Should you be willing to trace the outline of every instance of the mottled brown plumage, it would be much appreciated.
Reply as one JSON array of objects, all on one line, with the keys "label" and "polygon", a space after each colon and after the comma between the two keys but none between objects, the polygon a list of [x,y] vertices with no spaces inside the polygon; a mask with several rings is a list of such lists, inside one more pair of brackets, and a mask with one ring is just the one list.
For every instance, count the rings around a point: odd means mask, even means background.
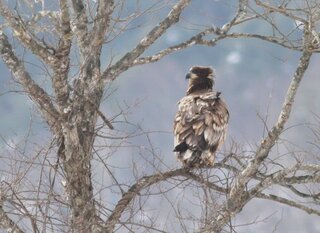
[{"label": "mottled brown plumage", "polygon": [[178,110],[174,122],[174,152],[176,152],[178,158],[182,163],[184,167],[205,167],[214,165],[215,154],[216,150],[222,145],[225,139],[229,115],[225,102],[220,97],[220,92],[213,91],[214,75],[212,68],[210,67],[195,66],[191,68],[186,77],[189,81],[187,95],[178,102]]}]

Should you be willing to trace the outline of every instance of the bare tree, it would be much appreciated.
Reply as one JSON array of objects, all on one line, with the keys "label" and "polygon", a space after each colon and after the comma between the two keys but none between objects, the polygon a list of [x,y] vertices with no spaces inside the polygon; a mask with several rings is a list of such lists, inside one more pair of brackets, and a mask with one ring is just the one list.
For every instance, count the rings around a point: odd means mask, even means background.
[{"label": "bare tree", "polygon": [[[197,190],[203,211],[193,229],[186,225],[183,209],[172,203],[172,209],[180,220],[180,231],[203,232],[213,232],[232,231],[232,219],[253,199],[264,199],[302,210],[310,214],[319,215],[319,192],[298,188],[302,184],[320,184],[320,163],[305,161],[295,155],[295,162],[288,167],[270,157],[272,149],[276,145],[294,106],[295,97],[313,54],[320,52],[319,26],[320,22],[320,3],[316,0],[295,1],[291,0],[271,1],[239,0],[233,17],[221,27],[213,25],[200,27],[191,37],[148,56],[153,50],[149,48],[158,42],[160,37],[181,20],[181,16],[192,0],[158,1],[145,10],[139,9],[140,1],[82,0],[38,1],[26,0],[8,1],[0,0],[1,23],[0,38],[0,53],[4,62],[13,75],[12,79],[20,85],[25,93],[34,103],[50,130],[52,139],[48,145],[29,160],[27,170],[40,169],[40,181],[32,183],[26,175],[25,170],[12,171],[12,178],[1,181],[0,198],[0,227],[10,232],[113,232],[118,231],[139,232],[167,232],[166,227],[159,228],[155,218],[148,221],[133,221],[144,207],[144,202],[158,195],[171,201],[167,194],[169,190],[190,189]],[[282,46],[301,54],[277,120],[256,149],[249,157],[232,149],[212,168],[198,170],[176,169],[145,175],[139,173],[135,183],[129,184],[120,183],[98,152],[103,149],[112,152],[113,147],[96,143],[99,137],[104,138],[112,145],[112,132],[116,119],[104,114],[99,108],[109,83],[118,78],[122,73],[135,66],[156,62],[168,55],[196,45],[213,47],[223,39],[253,38]],[[123,55],[103,54],[103,49],[130,29],[140,30],[130,25],[135,20],[169,5],[170,9],[165,17],[149,30],[134,47]],[[114,206],[99,200],[104,189],[94,192],[97,188],[92,176],[92,162],[97,161],[105,169],[113,184],[104,188],[117,189],[116,201]],[[32,54],[46,74],[46,78],[51,82],[52,90],[36,79],[24,61],[24,53]],[[242,26],[253,22],[262,22],[272,29],[264,34],[243,31]],[[283,197],[266,190],[271,187],[278,187],[299,197],[300,201]],[[282,16],[297,26],[291,30],[283,29],[276,21]],[[134,13],[128,13],[125,9],[134,2],[136,6]],[[163,190],[160,183],[166,183],[171,187]],[[158,184],[158,192],[151,188]],[[104,64],[106,56],[110,64]],[[118,115],[128,110],[124,109]]]}]

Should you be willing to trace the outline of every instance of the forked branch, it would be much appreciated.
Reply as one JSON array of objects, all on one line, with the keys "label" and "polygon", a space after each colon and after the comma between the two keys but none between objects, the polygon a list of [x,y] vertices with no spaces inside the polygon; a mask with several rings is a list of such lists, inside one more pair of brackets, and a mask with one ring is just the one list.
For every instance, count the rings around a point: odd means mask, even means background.
[{"label": "forked branch", "polygon": [[125,71],[132,66],[135,60],[161,36],[173,25],[179,21],[180,16],[182,12],[189,4],[192,0],[181,0],[175,5],[174,5],[168,16],[150,31],[138,44],[134,49],[126,54],[117,62],[109,68],[104,71],[102,75],[102,78],[105,82],[114,80],[121,73]]},{"label": "forked branch", "polygon": [[0,228],[6,229],[8,231],[6,232],[17,233],[24,233],[24,231],[12,220],[9,217],[5,212],[3,208],[3,204],[4,200],[2,199],[4,199],[1,194],[1,189],[0,192],[0,224]]},{"label": "forked branch", "polygon": [[270,131],[267,136],[262,142],[260,146],[257,150],[254,157],[243,171],[236,177],[235,181],[231,187],[229,195],[227,199],[226,203],[223,208],[220,212],[218,217],[213,222],[209,229],[205,229],[205,230],[201,232],[220,232],[224,226],[228,223],[231,217],[238,213],[250,198],[247,197],[246,188],[247,183],[254,177],[258,170],[262,162],[266,159],[270,152],[272,148],[278,139],[283,130],[285,124],[289,118],[292,108],[297,91],[300,83],[308,67],[312,54],[306,46],[300,58],[299,63],[287,92],[280,114],[278,120]]},{"label": "forked branch", "polygon": [[52,65],[56,59],[54,56],[42,41],[39,40],[34,34],[26,25],[20,17],[13,14],[3,0],[0,0],[0,13],[11,27],[13,29],[14,35],[15,37],[19,39],[21,43],[33,53],[39,57],[46,63]]},{"label": "forked branch", "polygon": [[51,99],[45,91],[37,84],[35,82],[30,75],[25,69],[23,64],[16,56],[13,51],[12,47],[3,31],[0,30],[0,53],[3,60],[15,77],[18,82],[20,83],[29,96],[35,103],[39,105],[39,108],[42,114],[43,114],[49,125],[53,130],[56,133],[60,131],[57,121],[59,118],[59,114],[56,108],[52,102]]}]

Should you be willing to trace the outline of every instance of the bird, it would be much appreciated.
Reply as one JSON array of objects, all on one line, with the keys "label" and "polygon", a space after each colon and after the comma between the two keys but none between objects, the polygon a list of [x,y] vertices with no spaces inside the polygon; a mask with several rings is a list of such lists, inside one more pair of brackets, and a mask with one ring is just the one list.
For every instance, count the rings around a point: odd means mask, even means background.
[{"label": "bird", "polygon": [[198,168],[213,167],[215,160],[216,152],[224,142],[226,138],[227,129],[229,118],[229,112],[225,101],[220,97],[221,93],[214,90],[215,74],[212,67],[202,66],[192,66],[186,76],[186,79],[189,80],[186,95],[178,103],[178,110],[175,117],[173,125],[174,141],[174,152],[184,168]]}]

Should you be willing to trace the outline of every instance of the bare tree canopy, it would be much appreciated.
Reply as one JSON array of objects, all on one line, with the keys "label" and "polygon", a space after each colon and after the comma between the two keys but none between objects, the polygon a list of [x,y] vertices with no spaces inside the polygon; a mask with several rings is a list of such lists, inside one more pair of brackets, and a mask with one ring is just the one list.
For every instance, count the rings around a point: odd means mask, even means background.
[{"label": "bare tree canopy", "polygon": [[[268,216],[261,217],[256,200],[268,205],[297,210],[313,218],[319,218],[320,148],[320,109],[315,108],[307,114],[313,116],[315,123],[305,122],[299,126],[299,146],[286,134],[297,122],[287,124],[296,108],[302,83],[311,83],[304,78],[313,66],[312,60],[320,51],[320,4],[318,0],[234,0],[230,1],[192,0],[107,0],[61,0],[57,1],[35,0],[0,0],[0,51],[3,76],[0,80],[8,84],[1,87],[0,99],[21,94],[23,99],[30,99],[33,107],[30,116],[30,123],[20,143],[9,140],[6,132],[1,132],[0,167],[1,182],[0,191],[0,229],[9,232],[228,232],[247,232],[240,227],[266,221]],[[172,122],[176,100],[182,97],[187,85],[183,81],[183,65],[219,65],[218,83],[225,83],[223,94],[228,99],[230,115],[230,132],[223,150],[220,150],[213,166],[206,168],[181,168],[173,154]],[[276,80],[275,87],[281,82],[288,86],[284,96],[276,96],[277,111],[269,112],[266,102],[267,114],[257,114],[264,127],[256,126],[250,119],[258,117],[238,114],[236,107],[245,84],[242,76],[256,72],[256,86],[248,91],[247,108],[256,111],[251,103],[258,101],[257,95],[265,90],[259,67],[255,61],[272,57],[271,48],[293,54],[290,62],[275,58],[285,71],[284,80]],[[155,93],[152,105],[157,110],[155,118],[146,108],[136,122],[131,118],[131,113],[137,111],[140,101],[120,102],[113,97],[117,88],[125,87],[125,96],[133,101],[133,93]],[[239,64],[240,58],[235,46],[227,48],[232,52],[227,63],[206,59],[222,52],[218,50],[231,41],[241,47],[245,43],[251,43],[250,62]],[[254,128],[255,138],[253,144],[241,139],[247,132],[238,132],[239,137],[232,135],[244,123],[243,129]],[[251,219],[241,223],[235,220],[247,210],[251,208]],[[160,68],[147,72],[147,67],[161,66],[164,62],[171,68],[170,72]],[[280,220],[269,225],[267,232],[277,232]],[[153,131],[145,130],[143,119],[152,121]],[[271,76],[278,73],[272,64],[266,75]],[[161,113],[169,115],[172,120],[164,123]],[[133,84],[144,77],[148,84]],[[261,56],[254,43],[262,44]],[[165,134],[172,143],[162,140],[161,134]],[[239,66],[238,71],[228,75],[235,66]],[[34,123],[40,128],[34,135]],[[147,142],[141,146],[140,137]],[[155,81],[156,77],[162,77],[160,82]],[[307,138],[306,130],[313,136]],[[156,147],[153,139],[159,140]],[[174,80],[181,75],[181,81]],[[227,76],[232,78],[219,81]]]}]

